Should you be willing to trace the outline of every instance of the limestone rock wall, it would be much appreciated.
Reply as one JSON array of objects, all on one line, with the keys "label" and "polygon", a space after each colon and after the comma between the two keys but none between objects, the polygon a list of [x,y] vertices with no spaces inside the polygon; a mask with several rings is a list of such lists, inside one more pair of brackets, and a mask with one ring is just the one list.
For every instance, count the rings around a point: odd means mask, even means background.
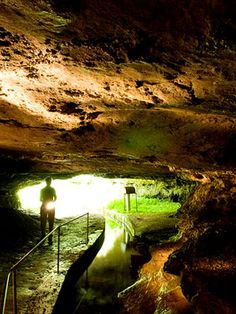
[{"label": "limestone rock wall", "polygon": [[236,304],[234,294],[234,286],[236,278],[236,240],[235,236],[236,232],[236,205],[235,201],[236,195],[236,181],[233,177],[216,180],[208,184],[197,186],[186,204],[180,209],[179,214],[181,218],[179,225],[182,236],[183,243],[181,248],[173,253],[165,264],[165,271],[181,276],[181,285],[183,293],[196,309],[197,313],[235,313],[236,309]]},{"label": "limestone rock wall", "polygon": [[154,180],[144,180],[136,184],[139,194],[142,196],[153,198],[166,199],[173,201],[179,202],[182,204],[185,202],[196,183],[193,181],[187,180],[183,180],[179,177],[175,176],[169,177],[171,176],[163,176]]}]

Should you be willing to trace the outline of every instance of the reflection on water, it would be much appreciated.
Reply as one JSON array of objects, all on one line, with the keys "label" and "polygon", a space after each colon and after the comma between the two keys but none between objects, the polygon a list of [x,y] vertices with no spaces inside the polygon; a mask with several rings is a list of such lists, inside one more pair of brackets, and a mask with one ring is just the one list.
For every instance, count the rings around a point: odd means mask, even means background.
[{"label": "reflection on water", "polygon": [[111,313],[111,305],[112,307],[112,313],[123,313],[118,305],[117,293],[134,283],[135,279],[132,275],[131,260],[131,248],[129,244],[131,239],[128,233],[122,228],[117,225],[113,222],[110,221],[106,223],[105,239],[103,245],[92,263],[86,272],[76,284],[76,294],[77,298],[76,302],[77,304],[73,313],[75,314],[80,313],[89,313],[93,314],[100,313]]}]

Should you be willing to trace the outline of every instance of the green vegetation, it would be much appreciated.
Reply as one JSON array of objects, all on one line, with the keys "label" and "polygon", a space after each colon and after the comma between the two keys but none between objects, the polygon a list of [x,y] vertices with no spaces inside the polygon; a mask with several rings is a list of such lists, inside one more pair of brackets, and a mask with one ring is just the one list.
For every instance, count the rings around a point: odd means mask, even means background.
[{"label": "green vegetation", "polygon": [[[154,198],[139,197],[137,200],[137,212],[136,209],[136,199],[132,196],[130,199],[130,205],[131,211],[129,212],[144,213],[154,213],[167,214],[171,214],[176,213],[177,209],[180,208],[180,203],[167,200],[162,200]],[[115,210],[118,212],[124,213],[125,212],[124,205],[124,199],[117,199],[108,204],[108,209]]]}]

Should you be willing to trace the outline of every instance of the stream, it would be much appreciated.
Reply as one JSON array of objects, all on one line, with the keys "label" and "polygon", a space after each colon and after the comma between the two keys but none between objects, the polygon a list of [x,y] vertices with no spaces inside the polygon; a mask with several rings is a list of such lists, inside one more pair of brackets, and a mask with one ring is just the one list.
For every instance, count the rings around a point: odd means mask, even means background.
[{"label": "stream", "polygon": [[132,249],[130,243],[132,240],[130,236],[123,227],[119,226],[112,221],[106,221],[105,238],[102,246],[97,255],[88,269],[83,275],[76,285],[77,297],[78,302],[74,314],[81,313],[111,313],[111,308],[113,314],[122,312],[117,298],[117,294],[124,289],[133,284],[136,278],[134,270],[132,269],[131,260]]},{"label": "stream", "polygon": [[[56,308],[53,313],[58,314],[66,311],[67,314],[106,314],[110,313],[114,314],[127,313],[122,309],[117,296],[118,293],[134,283],[137,278],[137,267],[133,264],[133,258],[136,254],[132,246],[132,239],[123,226],[117,225],[113,220],[107,220],[106,224],[104,241],[101,247],[98,251],[96,255],[91,261],[89,266],[78,278],[78,280],[73,280],[73,284],[68,285],[65,289],[67,293],[62,294]],[[76,276],[73,273],[73,278]]]}]

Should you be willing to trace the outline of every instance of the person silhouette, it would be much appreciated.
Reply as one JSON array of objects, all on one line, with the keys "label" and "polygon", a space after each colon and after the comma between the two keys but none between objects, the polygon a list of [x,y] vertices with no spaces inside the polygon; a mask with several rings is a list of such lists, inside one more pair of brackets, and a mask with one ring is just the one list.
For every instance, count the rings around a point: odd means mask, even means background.
[{"label": "person silhouette", "polygon": [[[41,237],[44,238],[46,233],[46,226],[48,220],[49,227],[49,231],[50,233],[53,229],[55,217],[55,202],[57,198],[56,191],[52,186],[51,188],[52,178],[50,177],[46,177],[45,179],[46,185],[40,192],[40,200],[42,203],[40,210],[41,233]],[[52,235],[50,235],[48,239],[49,245],[53,244],[52,243]]]}]

